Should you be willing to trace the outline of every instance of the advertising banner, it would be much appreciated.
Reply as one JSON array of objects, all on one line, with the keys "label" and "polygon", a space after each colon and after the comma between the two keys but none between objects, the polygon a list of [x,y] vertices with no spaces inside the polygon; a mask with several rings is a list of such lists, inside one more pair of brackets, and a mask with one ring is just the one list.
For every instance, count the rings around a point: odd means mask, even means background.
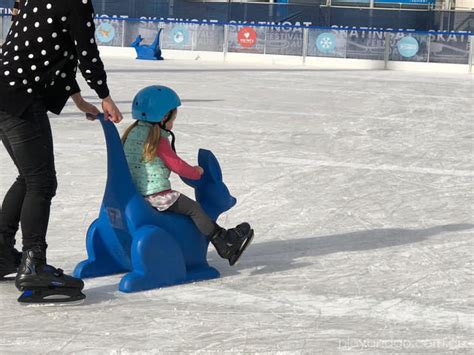
[{"label": "advertising banner", "polygon": [[430,35],[430,42],[429,61],[431,62],[446,63],[469,64],[469,36],[461,35],[434,35]]}]

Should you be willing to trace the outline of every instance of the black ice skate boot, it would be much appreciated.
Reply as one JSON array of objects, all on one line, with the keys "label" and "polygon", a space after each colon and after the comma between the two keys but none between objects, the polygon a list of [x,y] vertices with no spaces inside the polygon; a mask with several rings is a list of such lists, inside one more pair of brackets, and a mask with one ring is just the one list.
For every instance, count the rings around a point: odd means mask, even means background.
[{"label": "black ice skate boot", "polygon": [[20,291],[24,291],[18,300],[21,303],[58,303],[73,302],[82,300],[86,297],[81,291],[85,285],[82,280],[64,274],[62,270],[46,264],[46,255],[45,250],[39,247],[35,247],[24,252],[15,282],[16,286]]},{"label": "black ice skate boot", "polygon": [[12,278],[7,278],[4,276],[11,274],[16,274],[21,261],[22,253],[18,251],[14,248],[14,240],[8,240],[8,242],[2,237],[0,237],[0,281],[8,280],[12,280]]},{"label": "black ice skate boot", "polygon": [[228,230],[218,227],[216,228],[216,232],[211,236],[209,238],[212,243],[221,257],[228,260],[230,265],[233,266],[239,259],[242,254],[251,242],[253,238],[254,232],[248,223],[242,223],[236,227]]}]

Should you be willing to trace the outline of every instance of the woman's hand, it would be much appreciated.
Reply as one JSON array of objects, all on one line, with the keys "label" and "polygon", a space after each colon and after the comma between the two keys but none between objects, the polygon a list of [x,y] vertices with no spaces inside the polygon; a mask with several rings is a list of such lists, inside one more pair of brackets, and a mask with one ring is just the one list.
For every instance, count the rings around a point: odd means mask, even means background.
[{"label": "woman's hand", "polygon": [[106,120],[110,120],[115,123],[119,123],[123,118],[123,117],[120,111],[113,100],[112,99],[110,95],[102,100],[102,107],[104,114],[104,116]]},{"label": "woman's hand", "polygon": [[90,120],[93,120],[100,112],[100,110],[94,105],[84,100],[80,92],[76,93],[71,96],[75,104],[78,109],[86,114],[86,118]]}]

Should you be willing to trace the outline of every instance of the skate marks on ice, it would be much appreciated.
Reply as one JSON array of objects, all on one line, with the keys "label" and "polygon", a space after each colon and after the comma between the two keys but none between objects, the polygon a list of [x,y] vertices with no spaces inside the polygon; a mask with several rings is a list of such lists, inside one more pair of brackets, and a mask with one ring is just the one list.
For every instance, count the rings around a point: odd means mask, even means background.
[{"label": "skate marks on ice", "polygon": [[[368,230],[334,235],[288,240],[276,240],[258,243],[253,243],[240,263],[240,267],[235,270],[225,268],[221,273],[223,277],[239,274],[238,269],[251,268],[256,268],[250,275],[258,275],[276,273],[313,265],[308,262],[299,261],[298,258],[322,256],[337,253],[365,251],[388,248],[423,242],[434,236],[452,232],[468,231],[474,228],[474,224],[465,224],[450,224],[421,229],[403,229],[397,228]],[[209,261],[214,262],[214,258]]]}]

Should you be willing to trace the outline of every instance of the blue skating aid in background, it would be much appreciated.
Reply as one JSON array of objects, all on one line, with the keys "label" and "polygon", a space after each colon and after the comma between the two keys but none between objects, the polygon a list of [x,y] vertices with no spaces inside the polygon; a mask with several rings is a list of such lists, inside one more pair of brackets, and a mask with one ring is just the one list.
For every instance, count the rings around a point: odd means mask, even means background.
[{"label": "blue skating aid in background", "polygon": [[[126,292],[133,292],[194,281],[210,279],[219,277],[219,272],[207,263],[208,238],[202,235],[188,216],[167,212],[159,212],[150,206],[136,190],[130,174],[118,132],[113,123],[105,120],[102,114],[99,118],[103,128],[107,147],[108,173],[105,191],[99,216],[91,225],[87,233],[86,242],[88,258],[77,265],[73,276],[82,278],[102,276],[120,273],[128,273],[121,279],[119,290]],[[219,215],[236,205],[236,199],[232,197],[223,181],[220,166],[214,155],[208,150],[200,149],[198,156],[199,165],[203,167],[204,173],[199,180],[182,180],[195,189],[196,200],[200,202],[204,210],[215,221]]]},{"label": "blue skating aid in background", "polygon": [[131,43],[131,46],[135,48],[137,55],[136,59],[151,60],[163,60],[162,53],[160,47],[160,35],[162,30],[161,28],[158,32],[156,37],[154,41],[151,45],[140,45],[143,40],[140,34],[136,37],[135,41]]}]

